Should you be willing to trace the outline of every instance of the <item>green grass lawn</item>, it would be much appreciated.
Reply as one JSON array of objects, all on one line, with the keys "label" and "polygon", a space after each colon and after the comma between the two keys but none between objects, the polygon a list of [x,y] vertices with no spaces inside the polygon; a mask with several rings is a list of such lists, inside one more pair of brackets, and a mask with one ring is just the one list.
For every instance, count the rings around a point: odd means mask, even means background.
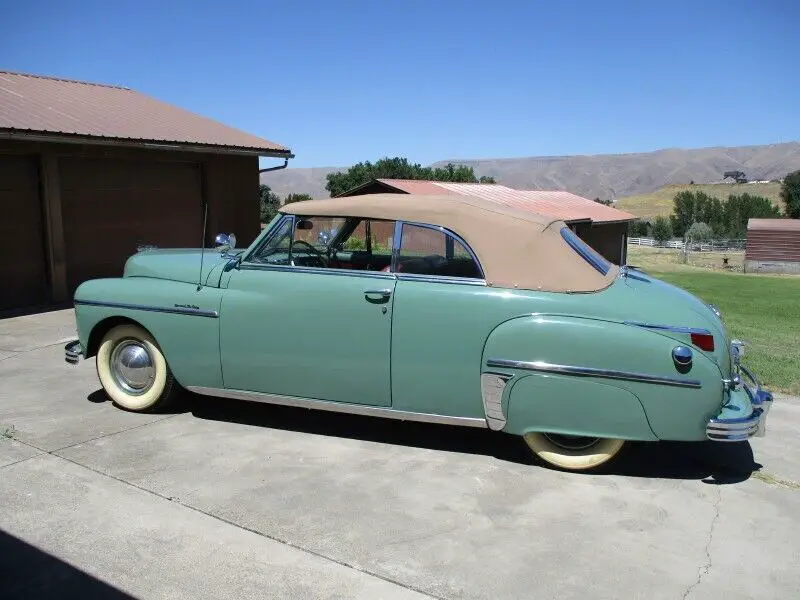
[{"label": "green grass lawn", "polygon": [[679,286],[695,294],[707,302],[718,305],[731,336],[748,343],[743,361],[759,378],[764,386],[773,391],[782,391],[800,396],[800,277],[753,275],[717,272],[696,268],[690,271],[664,271],[648,268],[647,272],[658,278]]}]

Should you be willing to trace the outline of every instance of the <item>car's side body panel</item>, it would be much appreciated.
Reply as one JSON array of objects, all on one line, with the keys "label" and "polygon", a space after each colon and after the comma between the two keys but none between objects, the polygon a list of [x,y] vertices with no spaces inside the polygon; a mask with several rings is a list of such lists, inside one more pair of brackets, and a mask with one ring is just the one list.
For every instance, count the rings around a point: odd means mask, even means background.
[{"label": "car's side body panel", "polygon": [[142,277],[90,280],[80,285],[75,294],[76,318],[80,341],[83,348],[90,349],[90,336],[97,326],[112,318],[124,318],[139,324],[150,332],[161,347],[178,382],[184,385],[199,385],[211,387],[222,387],[219,347],[219,312],[223,290],[212,287],[202,287],[199,291],[194,284]]},{"label": "car's side body panel", "polygon": [[396,285],[392,331],[392,406],[399,410],[471,417],[484,417],[481,395],[481,360],[486,339],[497,324],[511,318],[530,313],[536,302],[535,296],[527,292],[511,291],[466,283],[441,283],[401,277]]},{"label": "car's side body panel", "polygon": [[390,381],[390,355],[392,308],[395,277],[383,273],[365,274],[282,267],[262,267],[244,265],[230,275],[222,302],[220,332],[223,377],[225,388],[323,400],[386,406],[391,404]]},{"label": "car's side body panel", "polygon": [[[507,431],[517,433],[529,430],[543,430],[530,411],[519,409],[516,404],[528,402],[551,408],[558,403],[568,401],[571,407],[585,411],[610,424],[617,422],[630,407],[631,395],[639,400],[649,423],[641,422],[639,439],[650,439],[653,433],[660,439],[683,440],[704,439],[707,420],[719,413],[723,398],[723,387],[718,366],[701,352],[695,352],[691,371],[679,373],[670,355],[677,340],[649,330],[604,320],[558,315],[535,315],[506,322],[493,331],[485,347],[483,359],[484,371],[508,374],[520,379],[535,373],[539,376],[536,384],[506,386],[503,403],[508,415]],[[554,423],[552,414],[547,417],[548,425],[567,430],[579,421],[567,411],[561,411],[564,423]],[[608,429],[606,437],[631,436],[630,430]],[[564,400],[562,380],[570,380],[571,399]],[[598,389],[593,383],[605,384],[601,397],[593,398]],[[613,389],[619,390],[618,401],[614,401]],[[546,397],[533,397],[526,394],[541,394]]]},{"label": "car's side body panel", "polygon": [[575,379],[563,376],[533,373],[512,379],[509,385],[508,410],[506,432],[521,435],[533,431],[606,438],[655,441],[657,438],[650,428],[645,412],[638,398],[630,392],[617,386],[597,381]]}]

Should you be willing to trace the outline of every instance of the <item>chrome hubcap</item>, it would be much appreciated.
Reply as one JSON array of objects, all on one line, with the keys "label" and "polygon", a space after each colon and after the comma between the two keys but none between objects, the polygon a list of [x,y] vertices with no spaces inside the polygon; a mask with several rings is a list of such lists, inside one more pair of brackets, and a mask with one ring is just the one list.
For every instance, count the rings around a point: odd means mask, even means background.
[{"label": "chrome hubcap", "polygon": [[600,438],[593,437],[579,436],[563,435],[559,434],[545,433],[544,436],[555,445],[561,448],[569,450],[584,450],[590,448],[599,442]]},{"label": "chrome hubcap", "polygon": [[110,361],[111,365],[111,370],[118,385],[126,392],[133,395],[141,395],[149,390],[155,378],[155,369],[152,358],[144,344],[137,340],[124,340],[115,347],[112,353]]}]

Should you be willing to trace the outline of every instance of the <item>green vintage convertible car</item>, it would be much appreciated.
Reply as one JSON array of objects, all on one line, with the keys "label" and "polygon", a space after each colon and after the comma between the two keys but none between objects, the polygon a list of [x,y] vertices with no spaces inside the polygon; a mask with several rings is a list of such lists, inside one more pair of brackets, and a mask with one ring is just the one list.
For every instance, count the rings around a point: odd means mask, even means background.
[{"label": "green vintage convertible car", "polygon": [[116,405],[133,412],[163,409],[184,388],[198,394],[390,418],[486,428],[520,436],[539,458],[562,469],[589,470],[611,460],[627,442],[668,440],[738,442],[762,434],[772,397],[740,362],[741,344],[730,339],[718,310],[690,294],[633,268],[612,266],[561,221],[465,196],[374,195],[288,204],[246,250],[235,250],[231,236],[217,235],[217,250],[144,250],[129,257],[121,278],[88,280],[77,289],[74,300],[79,339],[65,346],[68,363],[94,356],[101,385]]}]

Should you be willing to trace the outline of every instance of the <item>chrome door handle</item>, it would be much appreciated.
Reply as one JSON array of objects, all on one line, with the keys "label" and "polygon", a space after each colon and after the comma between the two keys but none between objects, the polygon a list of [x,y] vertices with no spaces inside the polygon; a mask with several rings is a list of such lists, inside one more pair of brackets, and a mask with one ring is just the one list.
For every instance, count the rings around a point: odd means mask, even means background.
[{"label": "chrome door handle", "polygon": [[377,290],[365,290],[364,293],[365,297],[373,297],[377,296],[383,299],[387,299],[391,296],[392,290],[388,289],[379,289]]}]

